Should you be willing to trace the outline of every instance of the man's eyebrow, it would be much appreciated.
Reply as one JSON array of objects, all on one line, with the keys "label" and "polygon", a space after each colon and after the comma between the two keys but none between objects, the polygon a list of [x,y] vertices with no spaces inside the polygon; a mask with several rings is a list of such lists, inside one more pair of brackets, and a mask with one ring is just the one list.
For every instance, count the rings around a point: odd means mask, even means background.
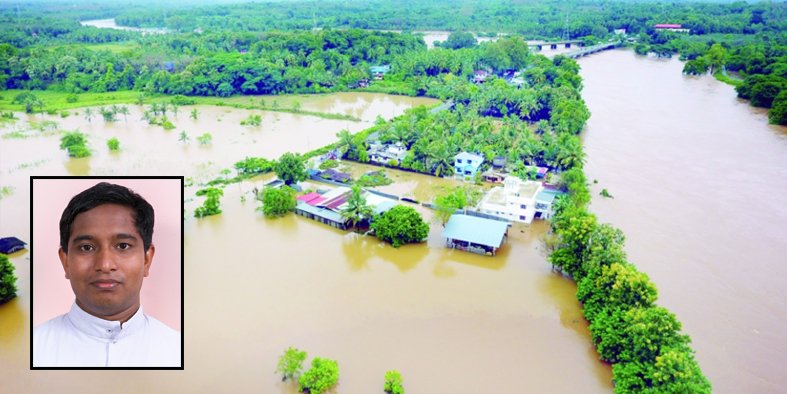
[{"label": "man's eyebrow", "polygon": [[[123,233],[118,233],[113,236],[114,239],[125,240],[136,240],[138,239],[135,235],[131,234]],[[95,237],[91,235],[79,235],[74,238],[71,242],[73,244],[78,242],[88,240],[86,241],[91,241],[95,239]]]}]

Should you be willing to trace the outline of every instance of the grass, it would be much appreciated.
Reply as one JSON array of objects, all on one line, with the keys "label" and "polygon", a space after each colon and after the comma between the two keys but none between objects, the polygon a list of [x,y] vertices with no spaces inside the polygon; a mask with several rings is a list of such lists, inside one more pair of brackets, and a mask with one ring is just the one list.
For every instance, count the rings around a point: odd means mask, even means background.
[{"label": "grass", "polygon": [[735,87],[739,86],[743,81],[739,79],[737,79],[728,75],[725,75],[720,72],[717,72],[713,74],[715,78],[719,81]]},{"label": "grass", "polygon": [[[136,103],[140,94],[138,91],[121,91],[101,93],[81,93],[77,95],[77,101],[72,103],[67,101],[67,97],[70,93],[51,91],[31,91],[45,103],[45,111],[61,111],[74,108],[96,106],[104,106],[114,104],[129,104]],[[14,97],[26,90],[7,90],[2,92],[0,99],[0,110],[24,111],[24,105],[13,103]],[[164,95],[152,95],[146,94],[145,102],[148,103],[152,100],[156,100],[167,96]]]},{"label": "grass", "polygon": [[[188,99],[193,100],[194,104],[220,106],[253,110],[252,109],[280,112],[285,112],[319,117],[327,119],[358,121],[361,119],[348,115],[310,111],[288,107],[295,97],[304,97],[300,95],[262,96],[252,96],[238,95],[230,97],[189,96]],[[67,98],[71,93],[52,91],[36,91],[31,91],[45,103],[44,112],[56,113],[63,110],[83,107],[104,106],[115,104],[137,104],[141,91],[120,91],[101,93],[78,93],[76,102],[68,102]],[[0,111],[24,111],[24,105],[13,103],[14,97],[26,90],[5,90],[0,96]],[[154,102],[168,102],[172,96],[160,94],[145,93],[144,104],[148,105]],[[282,104],[281,108],[273,108],[272,104],[274,100]],[[265,104],[258,100],[254,98],[265,98]]]}]

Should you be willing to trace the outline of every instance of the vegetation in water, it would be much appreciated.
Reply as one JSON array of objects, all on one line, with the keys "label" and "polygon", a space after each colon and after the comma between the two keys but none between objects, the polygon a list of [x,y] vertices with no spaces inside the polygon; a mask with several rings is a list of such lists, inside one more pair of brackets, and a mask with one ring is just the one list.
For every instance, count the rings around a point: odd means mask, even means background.
[{"label": "vegetation in water", "polygon": [[60,149],[67,150],[69,157],[80,158],[87,157],[92,154],[87,146],[87,140],[86,135],[78,131],[74,131],[72,132],[65,132],[61,138]]},{"label": "vegetation in water", "polygon": [[303,372],[303,364],[307,356],[307,353],[296,348],[290,347],[285,350],[285,352],[280,357],[278,361],[276,372],[282,374],[282,381],[289,379],[294,380]]},{"label": "vegetation in water", "polygon": [[215,187],[209,187],[207,188],[201,189],[196,192],[196,196],[204,196],[206,197],[203,205],[195,209],[194,214],[195,217],[199,218],[207,216],[219,214],[222,212],[220,208],[220,199],[223,195],[223,190]]},{"label": "vegetation in water", "polygon": [[422,217],[414,208],[403,205],[397,205],[384,213],[375,217],[372,222],[370,227],[374,232],[375,236],[381,240],[390,243],[396,248],[408,243],[419,243],[425,240],[429,231],[429,226],[424,221]]},{"label": "vegetation in water", "polygon": [[274,170],[278,178],[283,181],[287,185],[289,185],[303,181],[307,178],[307,174],[305,166],[304,159],[298,154],[288,152],[283,154],[275,164]]},{"label": "vegetation in water", "polygon": [[321,394],[327,391],[333,387],[338,383],[339,375],[338,363],[334,360],[317,357],[312,360],[311,367],[298,379],[300,391],[307,391],[311,394]]},{"label": "vegetation in water", "polygon": [[297,204],[296,197],[296,191],[285,185],[279,188],[265,187],[260,194],[259,198],[262,204],[258,209],[267,217],[279,217],[295,210]]},{"label": "vegetation in water", "polygon": [[119,140],[115,137],[113,137],[107,140],[107,146],[110,151],[117,151],[120,149],[120,145]]},{"label": "vegetation in water", "polygon": [[384,391],[389,394],[404,394],[403,380],[400,373],[396,370],[390,370],[385,373],[384,380]]}]

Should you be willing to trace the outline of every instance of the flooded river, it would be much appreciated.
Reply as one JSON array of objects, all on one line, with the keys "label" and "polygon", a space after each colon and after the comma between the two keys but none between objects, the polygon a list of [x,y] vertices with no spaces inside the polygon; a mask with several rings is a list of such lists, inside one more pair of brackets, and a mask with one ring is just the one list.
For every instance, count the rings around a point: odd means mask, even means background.
[{"label": "flooded river", "polygon": [[[734,89],[711,78],[681,76],[682,63],[676,59],[662,60],[637,56],[630,51],[616,50],[580,59],[585,89],[582,93],[592,113],[584,138],[588,159],[586,170],[589,180],[599,180],[592,188],[594,197],[591,208],[601,221],[614,224],[626,233],[629,259],[650,275],[660,291],[659,303],[677,314],[691,338],[701,366],[718,393],[752,393],[783,392],[787,384],[784,367],[787,363],[787,268],[785,257],[787,253],[787,197],[787,127],[768,125],[766,112],[736,98]],[[605,187],[615,199],[603,199],[597,194]]]},{"label": "flooded river", "polygon": [[[104,392],[110,385],[117,392],[166,391],[295,393],[297,388],[274,373],[279,355],[290,345],[306,350],[310,355],[336,359],[340,367],[340,383],[335,393],[380,393],[385,370],[399,369],[409,393],[610,392],[610,368],[599,362],[575,299],[573,283],[552,273],[541,251],[540,239],[547,225],[513,226],[506,243],[494,259],[444,248],[440,225],[432,223],[427,243],[395,249],[371,237],[340,231],[296,215],[267,220],[258,213],[249,192],[269,179],[271,175],[226,187],[222,203],[224,214],[199,220],[188,217],[185,224],[185,371],[29,371],[30,263],[27,252],[11,256],[19,277],[20,296],[0,309],[0,378],[9,392]],[[329,112],[356,111],[354,103],[368,106],[356,122],[259,111],[264,121],[258,129],[238,125],[251,111],[200,106],[197,121],[188,118],[189,107],[182,107],[172,132],[139,120],[139,110],[131,105],[132,115],[113,124],[76,115],[63,119],[38,115],[33,118],[56,120],[63,129],[80,129],[88,134],[94,157],[70,160],[58,147],[58,135],[43,133],[26,139],[0,139],[1,186],[13,186],[13,194],[0,200],[0,234],[29,237],[28,180],[29,175],[83,175],[182,174],[198,182],[210,179],[246,155],[276,157],[285,151],[305,152],[334,140],[336,132],[344,127],[356,131],[369,126],[376,114],[390,119],[408,105],[412,99],[393,96],[345,94],[335,97],[313,97],[301,100],[304,109],[322,108]],[[382,190],[426,201],[456,181],[409,173],[391,173],[396,183]],[[121,152],[109,154],[104,141],[113,136],[120,140]],[[199,204],[193,187],[186,191],[188,214]],[[194,138],[211,131],[214,143],[201,147]],[[1,125],[5,135],[24,123]],[[188,142],[178,141],[181,130],[191,137]],[[360,173],[373,168],[359,165],[353,172]],[[431,212],[418,206],[430,223]]]}]

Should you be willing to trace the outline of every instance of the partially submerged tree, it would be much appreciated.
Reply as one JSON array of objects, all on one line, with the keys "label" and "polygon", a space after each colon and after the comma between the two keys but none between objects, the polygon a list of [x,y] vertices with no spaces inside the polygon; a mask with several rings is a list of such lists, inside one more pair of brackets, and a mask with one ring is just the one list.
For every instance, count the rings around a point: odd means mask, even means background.
[{"label": "partially submerged tree", "polygon": [[298,154],[287,152],[282,155],[275,165],[274,170],[280,180],[284,182],[288,185],[302,181],[306,179],[307,175],[304,162],[301,156]]},{"label": "partially submerged tree", "polygon": [[429,230],[429,226],[424,221],[420,214],[412,207],[401,205],[397,205],[388,211],[376,217],[372,223],[371,228],[379,239],[390,243],[396,248],[407,243],[419,243],[424,241],[428,234]]},{"label": "partially submerged tree", "polygon": [[262,211],[265,216],[270,217],[277,217],[282,216],[290,212],[294,211],[297,203],[295,190],[287,186],[279,188],[268,187],[264,188],[259,198],[263,205],[257,209]]},{"label": "partially submerged tree", "polygon": [[345,206],[340,211],[342,218],[349,222],[351,227],[355,227],[360,223],[371,218],[373,214],[373,208],[369,206],[366,199],[363,195],[363,189],[357,184],[352,186],[352,192],[350,197],[347,201]]},{"label": "partially submerged tree", "polygon": [[334,360],[324,358],[316,357],[312,362],[310,369],[303,374],[299,379],[299,387],[301,392],[307,390],[311,394],[321,394],[333,387],[338,383],[339,373],[338,363]]},{"label": "partially submerged tree", "polygon": [[277,372],[282,374],[282,381],[289,379],[295,379],[303,370],[303,363],[307,357],[307,353],[296,348],[289,347],[279,359],[276,371]]},{"label": "partially submerged tree", "polygon": [[10,300],[16,296],[17,289],[16,284],[17,278],[14,273],[15,269],[14,265],[10,261],[7,256],[0,254],[0,305]]},{"label": "partially submerged tree", "polygon": [[62,135],[61,140],[60,148],[66,150],[70,157],[81,158],[90,156],[91,152],[87,147],[87,142],[86,135],[78,131],[67,132]]}]

